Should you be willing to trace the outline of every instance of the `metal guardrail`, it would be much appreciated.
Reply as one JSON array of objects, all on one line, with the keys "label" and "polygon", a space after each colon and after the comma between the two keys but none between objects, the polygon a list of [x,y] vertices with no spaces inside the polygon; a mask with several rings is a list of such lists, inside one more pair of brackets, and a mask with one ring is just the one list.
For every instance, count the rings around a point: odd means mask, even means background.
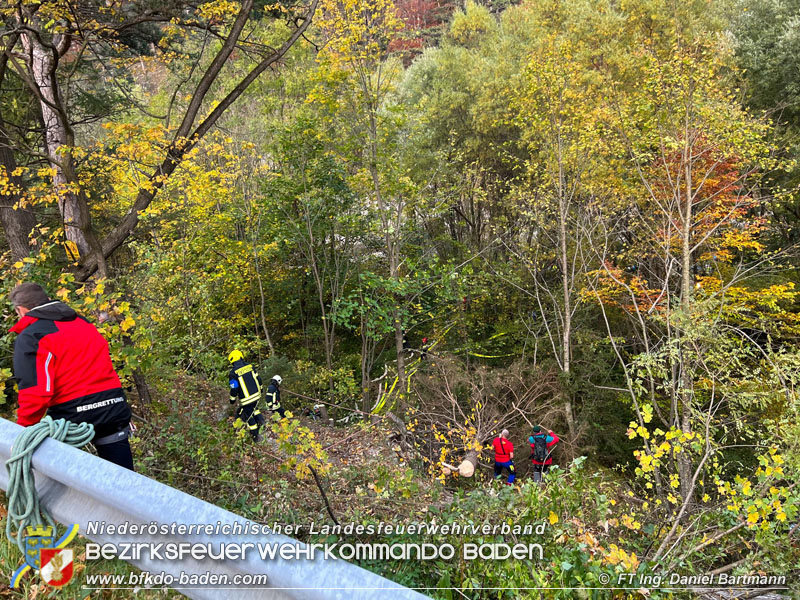
[{"label": "metal guardrail", "polygon": [[[211,543],[216,550],[220,544],[233,542],[272,543],[307,546],[287,536],[274,534],[230,536],[218,535],[110,535],[105,532],[86,533],[89,522],[103,522],[116,525],[127,522],[148,525],[154,522],[161,524],[245,524],[247,520],[224,509],[52,439],[46,439],[35,452],[32,460],[40,502],[59,523],[66,525],[77,523],[81,535],[99,543]],[[313,560],[261,559],[257,552],[249,552],[244,560],[195,560],[171,561],[154,559],[148,555],[129,562],[144,571],[169,574],[177,578],[182,573],[202,575],[208,572],[228,576],[232,582],[235,575],[266,574],[269,582],[267,588],[182,588],[175,583],[174,587],[190,598],[215,600],[231,598],[244,599],[365,600],[375,598],[387,598],[391,600],[425,600],[425,596],[340,559],[325,560],[319,551]],[[12,444],[23,428],[4,419],[0,419],[0,459],[3,463],[10,458]],[[8,477],[6,469],[0,466],[0,488],[7,491]]]}]

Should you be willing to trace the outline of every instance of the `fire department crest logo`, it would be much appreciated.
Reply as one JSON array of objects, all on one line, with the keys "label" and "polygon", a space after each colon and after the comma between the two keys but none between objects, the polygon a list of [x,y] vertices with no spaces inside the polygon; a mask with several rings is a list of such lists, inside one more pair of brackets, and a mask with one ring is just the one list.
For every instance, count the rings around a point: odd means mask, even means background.
[{"label": "fire department crest logo", "polygon": [[63,586],[72,578],[73,568],[73,550],[64,548],[78,535],[79,525],[73,523],[59,539],[55,540],[55,530],[53,526],[29,526],[18,533],[25,536],[24,545],[25,562],[14,572],[11,578],[11,588],[17,588],[20,584],[23,576],[29,571],[39,571],[46,582],[54,586]]},{"label": "fire department crest logo", "polygon": [[25,529],[25,561],[27,565],[36,570],[40,569],[40,554],[41,550],[55,547],[54,532],[53,527],[49,526],[30,526]]},{"label": "fire department crest logo", "polygon": [[47,584],[57,587],[61,587],[67,584],[71,579],[73,575],[73,550],[70,548],[62,549],[45,549],[41,550],[41,568],[40,573],[42,578]]}]

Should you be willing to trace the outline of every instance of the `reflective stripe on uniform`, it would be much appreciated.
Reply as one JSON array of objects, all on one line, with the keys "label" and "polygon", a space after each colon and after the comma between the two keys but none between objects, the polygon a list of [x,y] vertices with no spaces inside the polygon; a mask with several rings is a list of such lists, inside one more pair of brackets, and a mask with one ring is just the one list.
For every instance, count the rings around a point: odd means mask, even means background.
[{"label": "reflective stripe on uniform", "polygon": [[242,399],[240,402],[241,406],[252,404],[253,402],[257,402],[260,399],[261,395],[260,393],[256,393]]},{"label": "reflective stripe on uniform", "polygon": [[[248,388],[246,380],[244,376],[247,373],[240,373],[237,370],[238,379],[245,399],[251,397],[253,394]],[[248,372],[252,371],[252,368],[248,371]]]},{"label": "reflective stripe on uniform", "polygon": [[52,352],[48,352],[48,355],[45,364],[44,368],[46,376],[46,391],[49,392],[51,391],[51,382],[52,384],[51,376],[49,370],[49,366],[53,356]]},{"label": "reflective stripe on uniform", "polygon": [[[250,363],[234,371],[237,378],[238,387],[240,388],[242,396],[240,400],[241,405],[248,405],[258,401],[261,397],[261,387],[259,383],[258,375]],[[249,388],[248,383],[248,379],[252,379],[251,383],[255,386],[254,390]]]}]

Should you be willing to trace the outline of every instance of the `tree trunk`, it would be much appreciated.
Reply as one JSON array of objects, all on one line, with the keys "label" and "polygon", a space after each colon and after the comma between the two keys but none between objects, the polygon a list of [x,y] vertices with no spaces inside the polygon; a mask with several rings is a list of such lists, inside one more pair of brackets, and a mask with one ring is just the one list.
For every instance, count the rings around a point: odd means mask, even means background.
[{"label": "tree trunk", "polygon": [[[688,323],[692,302],[692,262],[691,239],[693,214],[692,207],[693,196],[692,183],[692,160],[690,148],[686,148],[684,152],[683,159],[685,167],[685,191],[683,203],[679,202],[678,206],[684,205],[682,224],[682,255],[681,292],[680,301],[684,323]],[[692,392],[692,379],[689,358],[690,342],[687,331],[681,330],[680,334],[681,338],[679,360],[680,397],[681,405],[680,426],[683,433],[690,433],[692,429],[691,416]],[[692,465],[691,456],[684,450],[677,456],[682,497],[685,501],[692,492]]]},{"label": "tree trunk", "polygon": [[[567,243],[568,230],[567,229],[570,206],[564,170],[562,147],[562,138],[560,134],[560,123],[556,123],[557,133],[558,176],[557,185],[559,217],[558,239],[559,243],[559,258],[561,273],[563,312],[563,328],[561,344],[562,348],[562,370],[565,375],[565,383],[568,387],[571,364],[571,313],[570,266]],[[565,417],[570,438],[574,443],[575,437],[575,430],[572,400],[569,387],[564,392],[563,402]]]},{"label": "tree trunk", "polygon": [[6,132],[4,122],[0,114],[0,181],[9,180],[4,188],[10,191],[6,194],[0,194],[0,220],[14,260],[21,260],[30,254],[29,236],[35,225],[35,218],[30,207],[16,207],[20,197],[19,191],[22,187],[22,178],[14,173],[17,168],[17,163]]},{"label": "tree trunk", "polygon": [[320,306],[326,364],[328,374],[329,402],[335,402],[335,383],[333,373],[333,356],[335,341],[335,324],[329,315],[325,301],[325,282],[319,268],[312,221],[309,212],[309,207],[305,206],[304,213],[307,235],[308,257],[317,290],[317,298]]},{"label": "tree trunk", "polygon": [[74,145],[74,135],[68,120],[57,82],[58,57],[69,48],[70,40],[69,36],[55,35],[51,46],[47,46],[39,34],[26,30],[21,36],[21,41],[26,52],[31,79],[30,84],[39,100],[44,131],[44,147],[53,171],[52,182],[64,228],[66,240],[75,245],[68,249],[71,254],[77,250],[78,256],[70,256],[71,260],[78,261],[92,254],[98,262],[97,268],[101,277],[107,276],[106,265],[99,243],[92,231],[87,199],[78,182],[71,150]]},{"label": "tree trunk", "polygon": [[133,380],[142,406],[149,406],[152,402],[152,397],[150,393],[149,387],[143,374],[139,369],[133,369]]},{"label": "tree trunk", "polygon": [[362,312],[360,318],[362,344],[361,345],[361,369],[362,413],[369,413],[372,407],[371,400],[371,387],[372,381],[370,375],[374,361],[373,350],[374,344],[369,335],[366,315]]},{"label": "tree trunk", "polygon": [[319,405],[320,414],[320,418],[323,424],[327,426],[331,424],[327,406],[323,404]]},{"label": "tree trunk", "polygon": [[[59,210],[63,220],[66,240],[74,242],[81,256],[89,254],[89,245],[83,232],[80,228],[81,213],[75,191],[69,185],[72,181],[69,173],[72,169],[72,160],[68,152],[63,151],[64,147],[71,147],[69,126],[58,110],[62,103],[56,81],[57,53],[54,48],[47,48],[38,36],[30,32],[24,32],[21,39],[27,54],[30,72],[37,89],[44,130],[45,149],[53,169],[53,187],[58,199]],[[54,36],[54,44],[60,36]],[[80,257],[71,257],[74,261]]]},{"label": "tree trunk", "polygon": [[[569,260],[567,248],[567,218],[569,208],[562,182],[562,189],[558,191],[560,195],[559,204],[559,229],[560,259],[562,275],[563,311],[564,322],[562,340],[562,369],[566,377],[566,383],[569,387],[569,378],[571,366],[571,305]],[[572,401],[569,388],[564,393],[564,411],[570,439],[575,441],[575,430]]]},{"label": "tree trunk", "polygon": [[405,366],[405,351],[403,341],[403,327],[399,317],[398,311],[394,311],[395,327],[395,342],[397,358],[397,373],[398,381],[396,389],[396,393],[402,397],[406,395]]},{"label": "tree trunk", "polygon": [[260,260],[258,255],[259,235],[260,230],[261,216],[259,215],[256,227],[256,234],[253,242],[254,266],[259,290],[260,308],[260,316],[262,328],[269,351],[269,356],[274,358],[275,352],[269,330],[267,326],[265,311],[266,300],[263,285],[262,277],[260,269]]},{"label": "tree trunk", "polygon": [[[393,281],[399,283],[399,254],[398,249],[399,243],[397,239],[392,237],[391,228],[389,224],[387,212],[388,208],[384,201],[380,186],[379,176],[375,164],[377,157],[377,151],[374,147],[377,142],[373,142],[373,160],[370,169],[375,194],[383,223],[385,243],[389,261],[389,275]],[[403,344],[403,325],[401,321],[399,311],[393,310],[398,383],[395,391],[402,396],[405,394],[405,358]],[[371,116],[371,125],[375,128],[374,116]],[[400,298],[394,297],[395,303],[401,302]],[[376,138],[378,133],[375,129],[373,134]],[[403,210],[397,206],[398,211]]]},{"label": "tree trunk", "polygon": [[366,351],[362,343],[361,366],[362,375],[361,380],[361,390],[362,394],[361,409],[363,413],[369,413],[371,408],[371,398],[370,389],[371,381],[366,364],[367,360]]}]

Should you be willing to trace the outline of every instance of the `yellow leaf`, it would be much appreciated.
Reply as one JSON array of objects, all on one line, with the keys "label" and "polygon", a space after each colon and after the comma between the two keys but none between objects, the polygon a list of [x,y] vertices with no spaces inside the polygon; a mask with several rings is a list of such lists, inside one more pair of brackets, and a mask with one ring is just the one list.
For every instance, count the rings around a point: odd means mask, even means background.
[{"label": "yellow leaf", "polygon": [[65,244],[67,251],[67,258],[71,260],[77,261],[80,257],[79,250],[76,243],[71,240],[66,240]]}]

